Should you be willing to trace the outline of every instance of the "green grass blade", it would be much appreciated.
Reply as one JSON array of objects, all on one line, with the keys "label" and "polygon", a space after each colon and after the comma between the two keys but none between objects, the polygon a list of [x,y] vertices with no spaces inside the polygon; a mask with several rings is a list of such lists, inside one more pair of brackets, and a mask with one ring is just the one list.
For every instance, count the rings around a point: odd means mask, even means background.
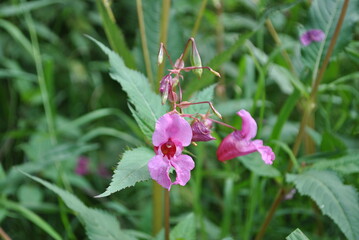
[{"label": "green grass blade", "polygon": [[32,222],[47,233],[48,234],[54,239],[58,240],[62,240],[62,238],[47,222],[32,211],[24,207],[18,203],[4,199],[0,199],[0,205],[9,210],[15,211],[19,213]]},{"label": "green grass blade", "polygon": [[[122,57],[125,63],[125,64],[128,68],[135,69],[136,67],[134,59],[131,52],[128,47],[125,40],[124,36],[120,28],[116,25],[115,20],[110,17],[109,13],[104,5],[102,0],[96,0],[97,7],[102,19],[103,24],[106,35],[112,49]],[[111,11],[110,7],[109,6],[109,11]]]}]

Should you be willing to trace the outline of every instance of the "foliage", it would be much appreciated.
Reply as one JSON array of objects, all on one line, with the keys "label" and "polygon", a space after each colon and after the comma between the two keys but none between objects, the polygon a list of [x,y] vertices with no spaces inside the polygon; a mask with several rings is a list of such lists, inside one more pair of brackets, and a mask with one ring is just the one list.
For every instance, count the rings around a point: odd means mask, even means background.
[{"label": "foliage", "polygon": [[[234,130],[213,122],[212,135],[216,140],[186,147],[183,153],[191,156],[196,163],[187,186],[172,186],[171,191],[170,239],[291,239],[359,239],[359,222],[358,181],[359,168],[358,145],[359,123],[358,24],[359,0],[350,0],[340,30],[338,23],[347,0],[277,1],[224,0],[220,1],[192,0],[173,1],[145,0],[130,1],[6,0],[0,2],[0,118],[0,238],[23,239],[163,239],[165,229],[155,229],[156,221],[163,222],[163,212],[156,212],[156,204],[163,207],[162,192],[155,191],[146,164],[155,155],[151,141],[157,119],[172,108],[162,104],[158,89],[161,78],[173,68],[167,58],[164,64],[158,66],[157,55],[162,40],[173,62],[179,57],[188,38],[194,37],[203,64],[222,74],[220,79],[205,69],[200,79],[190,71],[183,71],[183,100],[194,102],[210,101],[223,117],[222,121],[242,130],[241,120],[235,113],[244,108],[251,113],[258,125],[257,139],[272,147],[277,158],[272,165],[264,165],[257,152],[224,163],[217,161],[216,150],[222,139]],[[325,40],[301,46],[299,36],[309,29],[322,29],[326,36]],[[183,114],[210,113],[217,120],[207,103],[183,108]],[[322,66],[334,40],[336,41],[327,66]],[[184,56],[185,67],[189,66],[190,49]],[[79,172],[81,158],[87,165]],[[162,23],[168,23],[167,31]]]}]

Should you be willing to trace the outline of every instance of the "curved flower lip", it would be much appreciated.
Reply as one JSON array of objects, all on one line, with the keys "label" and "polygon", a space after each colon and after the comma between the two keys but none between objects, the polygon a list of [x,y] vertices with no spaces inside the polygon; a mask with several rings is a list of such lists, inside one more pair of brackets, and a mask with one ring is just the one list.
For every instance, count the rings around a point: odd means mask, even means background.
[{"label": "curved flower lip", "polygon": [[219,161],[224,161],[232,159],[236,157],[242,156],[258,151],[261,155],[263,161],[267,164],[272,164],[275,158],[275,155],[272,150],[269,146],[264,146],[262,140],[252,140],[255,136],[257,132],[257,125],[255,121],[247,111],[242,110],[237,113],[242,119],[242,129],[234,131],[224,138],[217,150],[217,157]]},{"label": "curved flower lip", "polygon": [[168,113],[159,118],[159,119],[156,123],[155,131],[152,137],[152,141],[154,146],[158,146],[166,142],[170,139],[175,142],[181,144],[182,147],[188,146],[191,142],[192,136],[192,132],[191,127],[188,122],[181,117],[177,114],[172,114]]}]

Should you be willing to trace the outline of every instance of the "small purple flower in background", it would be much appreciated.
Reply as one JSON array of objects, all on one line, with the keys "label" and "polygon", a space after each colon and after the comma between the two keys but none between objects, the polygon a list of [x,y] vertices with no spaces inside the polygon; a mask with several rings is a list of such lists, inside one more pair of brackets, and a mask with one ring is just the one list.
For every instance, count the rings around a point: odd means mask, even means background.
[{"label": "small purple flower in background", "polygon": [[[191,143],[192,135],[192,130],[190,124],[176,113],[167,113],[160,118],[156,123],[155,130],[152,137],[152,140],[156,154],[156,155],[148,161],[148,168],[152,179],[153,179],[166,189],[170,190],[171,186],[177,184],[184,186],[190,179],[190,172],[194,167],[194,162],[190,156],[186,155],[182,155],[183,148]],[[172,167],[176,173],[176,179],[173,183],[169,175],[171,170]]]},{"label": "small purple flower in background", "polygon": [[102,177],[105,178],[109,178],[111,177],[111,173],[107,167],[102,163],[100,163],[97,167],[97,174]]},{"label": "small purple flower in background", "polygon": [[296,189],[294,188],[292,189],[288,192],[287,192],[283,198],[283,200],[289,200],[293,199],[293,198],[296,193]]},{"label": "small purple flower in background", "polygon": [[76,170],[75,168],[75,173],[79,175],[85,175],[89,173],[89,160],[88,158],[84,156],[80,156],[77,161]]},{"label": "small purple flower in background", "polygon": [[224,161],[229,160],[234,158],[252,153],[258,151],[261,155],[263,161],[267,164],[272,164],[275,158],[275,156],[272,150],[269,146],[264,146],[262,140],[252,140],[255,136],[257,132],[257,125],[255,121],[248,112],[244,110],[240,110],[237,114],[242,118],[242,130],[237,130],[233,132],[223,139],[217,150],[217,157],[219,161]]},{"label": "small purple flower in background", "polygon": [[310,44],[314,41],[316,42],[320,42],[320,41],[324,40],[325,36],[325,34],[322,30],[318,29],[312,29],[307,31],[300,36],[300,40],[301,42],[304,46],[308,46]]}]

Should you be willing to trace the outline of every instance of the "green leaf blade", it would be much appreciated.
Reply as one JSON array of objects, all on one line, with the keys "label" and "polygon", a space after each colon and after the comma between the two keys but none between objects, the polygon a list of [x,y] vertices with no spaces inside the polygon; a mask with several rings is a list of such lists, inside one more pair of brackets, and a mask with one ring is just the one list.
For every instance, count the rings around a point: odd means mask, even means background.
[{"label": "green leaf blade", "polygon": [[89,208],[76,197],[72,194],[44,180],[34,176],[24,173],[27,176],[32,179],[41,184],[61,197],[65,204],[71,209],[78,214],[83,221],[85,226],[88,237],[92,240],[116,240],[120,239],[127,240],[134,240],[126,234],[120,229],[120,225],[118,221],[115,217],[108,213],[104,211],[96,209]]},{"label": "green leaf blade", "polygon": [[147,123],[151,127],[152,133],[154,130],[155,124],[158,118],[166,113],[169,108],[165,105],[161,105],[161,100],[160,96],[156,94],[152,91],[148,81],[146,77],[141,73],[126,67],[123,60],[116,53],[112,51],[104,45],[93,38],[88,37],[93,41],[108,55],[110,63],[111,69],[110,77],[119,82],[123,89],[127,94],[131,103],[134,105],[138,118],[143,122]]},{"label": "green leaf blade", "polygon": [[147,166],[148,161],[154,156],[153,152],[147,148],[142,147],[127,151],[126,151],[123,156],[116,169],[109,187],[107,188],[105,192],[96,197],[104,197],[108,196],[113,193],[134,185],[134,184],[138,182],[143,181],[150,179],[150,175]]},{"label": "green leaf blade", "polygon": [[308,240],[310,239],[306,236],[305,235],[301,230],[297,228],[296,230],[291,233],[291,234],[286,237],[286,240]]},{"label": "green leaf blade", "polygon": [[287,182],[294,183],[299,192],[303,195],[310,196],[317,204],[323,213],[324,214],[329,216],[339,227],[346,237],[350,240],[354,240],[359,239],[359,228],[357,227],[359,222],[359,205],[357,192],[350,186],[344,185],[334,172],[311,170],[298,175],[294,174],[287,174],[286,178]]}]

